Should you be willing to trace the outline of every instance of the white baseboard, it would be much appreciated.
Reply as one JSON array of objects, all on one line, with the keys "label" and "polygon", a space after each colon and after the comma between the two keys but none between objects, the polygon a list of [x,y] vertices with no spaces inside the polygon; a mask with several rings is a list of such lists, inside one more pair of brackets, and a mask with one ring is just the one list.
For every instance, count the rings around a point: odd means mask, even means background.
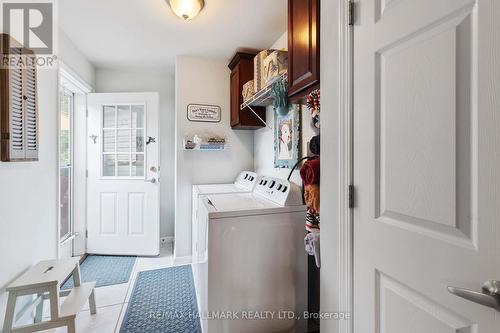
[{"label": "white baseboard", "polygon": [[183,257],[174,257],[174,265],[176,266],[188,264],[192,263],[192,257],[190,256],[187,256]]}]

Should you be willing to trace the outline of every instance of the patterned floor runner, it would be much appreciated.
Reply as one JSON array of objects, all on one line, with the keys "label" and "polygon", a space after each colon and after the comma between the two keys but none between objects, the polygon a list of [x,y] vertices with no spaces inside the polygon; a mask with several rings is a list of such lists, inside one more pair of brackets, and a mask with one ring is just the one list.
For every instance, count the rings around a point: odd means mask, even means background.
[{"label": "patterned floor runner", "polygon": [[187,265],[157,270],[140,272],[137,278],[120,331],[120,333],[201,333],[201,329],[197,306],[195,290],[191,266]]},{"label": "patterned floor runner", "polygon": [[[129,279],[137,257],[123,256],[111,256],[89,255],[80,266],[82,282],[87,282],[96,281],[96,287],[100,287],[118,284],[127,283]],[[71,289],[73,286],[73,280],[71,277],[61,288],[61,290]]]}]

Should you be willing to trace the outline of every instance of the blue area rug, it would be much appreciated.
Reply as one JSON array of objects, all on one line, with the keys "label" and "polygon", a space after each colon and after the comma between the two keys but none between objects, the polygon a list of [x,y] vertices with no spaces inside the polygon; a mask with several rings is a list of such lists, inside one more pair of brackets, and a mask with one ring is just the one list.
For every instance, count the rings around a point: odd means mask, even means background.
[{"label": "blue area rug", "polygon": [[191,266],[187,265],[157,270],[140,272],[137,278],[120,331],[120,333],[201,333],[201,329],[197,306],[196,295]]},{"label": "blue area rug", "polygon": [[[96,287],[100,287],[118,284],[127,283],[129,279],[137,257],[123,256],[111,256],[89,255],[80,266],[81,276],[82,282],[89,282],[96,281]],[[61,288],[61,290],[65,290],[73,288],[73,279],[72,277],[65,282]]]}]

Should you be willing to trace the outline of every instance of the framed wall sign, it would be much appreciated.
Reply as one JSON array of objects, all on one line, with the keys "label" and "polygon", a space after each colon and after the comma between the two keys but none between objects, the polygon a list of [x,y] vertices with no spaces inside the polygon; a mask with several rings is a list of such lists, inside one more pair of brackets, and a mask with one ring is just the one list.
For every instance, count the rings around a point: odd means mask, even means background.
[{"label": "framed wall sign", "polygon": [[217,123],[221,121],[221,110],[220,106],[209,105],[193,104],[189,104],[187,108],[187,117],[189,121],[198,122],[210,122]]}]

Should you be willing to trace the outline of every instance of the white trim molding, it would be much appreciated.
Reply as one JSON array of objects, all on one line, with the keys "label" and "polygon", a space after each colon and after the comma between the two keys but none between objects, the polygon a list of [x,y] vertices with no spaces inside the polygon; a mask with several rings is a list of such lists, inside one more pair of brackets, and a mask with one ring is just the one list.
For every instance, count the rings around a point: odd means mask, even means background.
[{"label": "white trim molding", "polygon": [[179,257],[175,257],[174,255],[174,266],[178,266],[182,265],[191,264],[192,262],[192,258],[191,256]]},{"label": "white trim molding", "polygon": [[349,205],[349,185],[352,185],[352,143],[353,78],[352,73],[353,28],[349,26],[349,1],[345,0],[321,1],[321,73],[322,109],[329,111],[323,113],[321,121],[322,129],[322,170],[321,174],[322,228],[321,250],[322,254],[321,285],[321,312],[336,312],[349,313],[349,320],[321,320],[321,331],[336,333],[352,333],[353,329],[352,315],[353,303],[353,265],[354,261],[353,234],[353,215]]},{"label": "white trim molding", "polygon": [[60,85],[66,88],[76,94],[85,94],[93,92],[93,88],[89,84],[79,77],[80,76],[68,66],[61,61],[59,61],[60,77]]},{"label": "white trim molding", "polygon": [[[74,71],[68,66],[59,60],[59,91],[64,88],[74,94],[73,103],[73,183],[74,187],[73,194],[73,225],[74,237],[71,238],[73,255],[83,255],[86,251],[86,167],[87,169],[86,160],[87,160],[86,153],[86,107],[87,109],[86,95],[94,89],[87,83]],[[58,220],[57,238],[59,241],[60,225],[60,220]],[[65,244],[59,244],[57,256],[61,256],[61,247]],[[58,94],[58,118],[60,113],[60,103]],[[57,150],[59,152],[59,137],[58,135]],[[58,123],[58,131],[61,129]],[[59,204],[57,208],[59,215]],[[59,203],[59,195],[57,201]]]}]

